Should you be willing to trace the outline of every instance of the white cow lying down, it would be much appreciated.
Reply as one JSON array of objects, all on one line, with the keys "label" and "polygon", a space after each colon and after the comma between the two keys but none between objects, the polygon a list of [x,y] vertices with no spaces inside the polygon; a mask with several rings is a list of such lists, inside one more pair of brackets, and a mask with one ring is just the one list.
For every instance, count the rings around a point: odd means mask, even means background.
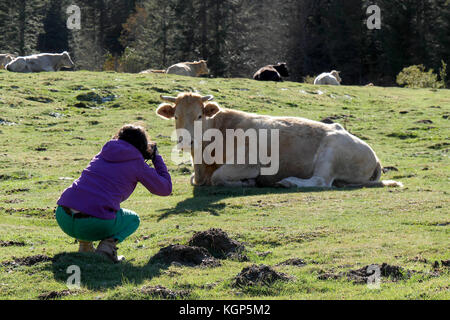
[{"label": "white cow lying down", "polygon": [[342,81],[340,77],[340,72],[335,70],[334,70],[329,73],[323,73],[316,78],[314,82],[315,85],[335,85],[339,86]]},{"label": "white cow lying down", "polygon": [[[226,137],[227,129],[241,129],[245,131],[253,129],[279,130],[279,171],[272,175],[262,175],[262,169],[267,166],[260,163],[254,164],[228,164],[226,160],[227,149],[223,151],[224,159],[211,164],[201,163],[194,163],[194,175],[191,181],[194,185],[207,185],[233,187],[253,186],[270,187],[276,186],[305,188],[310,187],[331,188],[336,181],[339,185],[360,187],[367,186],[382,187],[386,186],[401,187],[403,184],[393,181],[380,181],[382,173],[382,166],[375,153],[369,145],[347,131],[340,124],[326,124],[302,118],[288,117],[275,117],[252,114],[220,107],[217,103],[211,102],[212,96],[203,97],[193,93],[181,93],[176,97],[162,97],[163,101],[171,102],[160,105],[156,112],[161,117],[165,119],[175,119],[176,129],[186,129],[194,139],[187,140],[180,136],[178,141],[182,141],[181,149],[191,153],[192,159],[196,158],[194,145],[202,145],[196,139],[194,123],[200,120],[204,132],[208,129],[217,129]],[[258,139],[255,152],[259,153],[262,143]],[[212,142],[204,142],[204,149]],[[222,141],[222,146],[226,148],[226,141]],[[178,134],[184,130],[176,130]]]},{"label": "white cow lying down", "polygon": [[28,73],[37,72],[52,72],[59,71],[63,67],[70,68],[74,67],[74,64],[70,57],[68,52],[64,52],[60,54],[44,53],[30,56],[18,57],[5,66],[5,69],[12,72]]}]

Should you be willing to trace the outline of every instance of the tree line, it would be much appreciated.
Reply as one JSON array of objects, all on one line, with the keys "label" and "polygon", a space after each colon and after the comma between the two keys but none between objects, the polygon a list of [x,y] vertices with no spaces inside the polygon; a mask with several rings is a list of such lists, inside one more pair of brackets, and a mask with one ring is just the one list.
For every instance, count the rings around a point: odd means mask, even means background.
[{"label": "tree line", "polygon": [[[422,64],[437,71],[443,62],[448,63],[450,59],[450,0],[223,0],[3,0],[0,4],[0,53],[14,53],[18,55],[26,55],[41,52],[53,52],[70,51],[78,69],[101,71],[106,69],[127,72],[137,72],[147,69],[164,69],[177,62],[206,59],[213,76],[222,77],[251,77],[260,66],[287,61],[291,74],[290,80],[297,81],[334,69],[341,71],[344,84],[366,84],[371,82],[381,85],[394,85],[396,76],[402,69],[411,65]],[[81,30],[69,30],[66,25],[68,15],[65,9],[70,5],[77,5],[81,10]],[[366,11],[370,5],[377,5],[381,10],[381,29],[368,29],[366,22],[369,16]]]}]

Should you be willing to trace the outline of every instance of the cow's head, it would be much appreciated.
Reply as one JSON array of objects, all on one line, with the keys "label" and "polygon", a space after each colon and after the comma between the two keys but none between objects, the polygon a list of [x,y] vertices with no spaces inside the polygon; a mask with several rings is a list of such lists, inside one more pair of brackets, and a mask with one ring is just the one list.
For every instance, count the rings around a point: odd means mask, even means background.
[{"label": "cow's head", "polygon": [[203,60],[199,60],[201,61],[196,62],[198,61],[194,62],[197,64],[197,75],[208,75],[210,71],[209,70],[207,66],[207,61]]},{"label": "cow's head", "polygon": [[336,78],[339,83],[343,82],[342,81],[341,77],[340,76],[340,71],[333,70],[331,73],[331,75],[332,75]]},{"label": "cow's head", "polygon": [[278,72],[282,77],[289,77],[289,72],[286,63],[278,63],[278,64],[273,66]]},{"label": "cow's head", "polygon": [[[182,150],[189,152],[193,151],[195,134],[195,124],[202,124],[202,130],[201,135],[208,128],[205,122],[214,117],[221,111],[217,103],[211,101],[213,100],[213,96],[203,96],[193,93],[180,93],[177,97],[161,96],[161,99],[170,103],[164,103],[160,105],[156,111],[157,115],[167,120],[171,119],[175,119],[178,142]],[[180,129],[183,129],[190,133],[190,139],[186,141]]]},{"label": "cow's head", "polygon": [[66,51],[65,50],[62,54],[62,58],[60,63],[61,67],[69,68],[73,68],[74,66],[74,64],[71,58],[70,57],[69,53]]}]

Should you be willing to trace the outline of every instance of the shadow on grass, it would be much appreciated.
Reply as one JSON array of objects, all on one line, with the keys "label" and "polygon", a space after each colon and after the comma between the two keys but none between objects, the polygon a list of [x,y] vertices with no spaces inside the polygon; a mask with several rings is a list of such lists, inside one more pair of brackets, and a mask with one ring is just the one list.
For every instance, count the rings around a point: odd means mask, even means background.
[{"label": "shadow on grass", "polygon": [[[113,264],[104,258],[93,254],[67,253],[61,253],[54,256],[50,268],[53,273],[55,280],[66,283],[71,274],[66,273],[70,266],[76,266],[80,267],[81,273],[81,286],[92,290],[99,290],[113,288],[129,283],[138,285],[148,280],[161,276],[164,271],[168,269],[170,265],[150,259],[146,265],[142,266],[135,266],[129,261],[117,264]],[[313,188],[300,190],[296,189],[270,188],[230,188],[208,187],[194,187],[193,193],[192,197],[178,203],[175,208],[165,209],[159,210],[163,212],[158,219],[158,222],[172,215],[193,213],[202,211],[206,211],[215,216],[219,216],[219,211],[225,209],[226,204],[218,202],[224,199],[235,197],[244,197],[271,194],[281,194],[302,193],[321,192],[333,190],[340,191],[350,191],[356,189],[323,189]]]},{"label": "shadow on grass", "polygon": [[145,266],[136,266],[131,263],[126,261],[118,264],[113,264],[106,259],[95,254],[77,253],[62,253],[54,256],[50,268],[53,273],[55,281],[66,283],[73,273],[67,273],[69,266],[79,266],[81,273],[81,286],[90,290],[98,290],[114,288],[129,283],[136,284],[140,284],[147,280],[160,276],[164,270],[168,269],[170,265],[150,260]]},{"label": "shadow on grass", "polygon": [[228,198],[253,196],[271,194],[281,194],[323,192],[332,190],[335,191],[351,191],[356,189],[354,188],[334,188],[330,189],[316,188],[312,188],[298,189],[294,188],[290,189],[280,188],[234,188],[212,187],[194,187],[193,193],[192,197],[178,203],[175,208],[161,209],[162,214],[158,218],[158,222],[165,219],[172,215],[197,213],[201,211],[208,212],[214,216],[220,216],[219,211],[225,209],[226,204],[217,202]]}]

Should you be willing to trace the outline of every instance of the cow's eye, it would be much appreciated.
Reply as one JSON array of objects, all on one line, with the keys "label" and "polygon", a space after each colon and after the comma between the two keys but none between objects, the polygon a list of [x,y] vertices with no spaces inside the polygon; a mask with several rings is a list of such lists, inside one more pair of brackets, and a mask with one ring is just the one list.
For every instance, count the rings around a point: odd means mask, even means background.
[{"label": "cow's eye", "polygon": [[178,118],[177,116],[174,117],[176,121]]},{"label": "cow's eye", "polygon": [[202,115],[199,115],[198,118],[198,120],[202,119]]}]

